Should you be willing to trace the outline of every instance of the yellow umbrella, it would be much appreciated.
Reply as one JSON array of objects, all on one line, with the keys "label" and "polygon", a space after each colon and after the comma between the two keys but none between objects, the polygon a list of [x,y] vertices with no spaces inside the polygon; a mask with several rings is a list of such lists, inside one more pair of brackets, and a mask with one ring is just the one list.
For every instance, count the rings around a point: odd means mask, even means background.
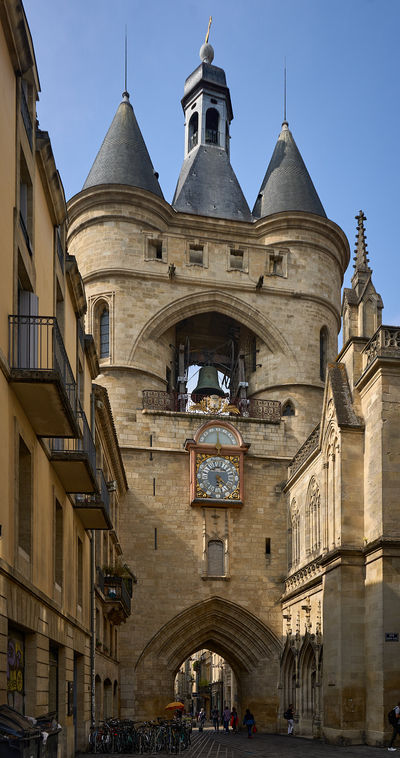
[{"label": "yellow umbrella", "polygon": [[171,710],[184,709],[184,704],[180,702],[172,702],[165,707],[165,710]]}]

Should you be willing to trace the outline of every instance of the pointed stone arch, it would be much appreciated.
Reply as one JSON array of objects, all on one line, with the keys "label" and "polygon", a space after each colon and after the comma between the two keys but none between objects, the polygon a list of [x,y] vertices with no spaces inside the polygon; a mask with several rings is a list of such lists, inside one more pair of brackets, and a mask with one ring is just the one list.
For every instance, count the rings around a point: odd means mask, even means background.
[{"label": "pointed stone arch", "polygon": [[212,290],[192,293],[162,307],[146,324],[139,333],[131,349],[128,361],[130,365],[139,346],[151,340],[158,340],[166,329],[171,327],[183,320],[199,314],[214,311],[221,313],[243,324],[263,341],[271,352],[284,354],[296,363],[296,358],[282,334],[262,313],[248,303],[232,295],[219,291]]},{"label": "pointed stone arch", "polygon": [[[136,702],[135,713],[148,716],[162,711],[164,702],[163,693],[172,696],[174,678],[183,661],[197,650],[207,648],[225,658],[234,671],[245,707],[253,707],[262,720],[269,716],[257,708],[257,700],[261,699],[264,703],[276,697],[276,687],[279,675],[279,661],[282,649],[281,641],[271,629],[247,609],[217,595],[195,604],[170,619],[147,644],[135,664],[135,692]],[[276,704],[271,710],[271,720],[276,721]]]},{"label": "pointed stone arch", "polygon": [[297,650],[293,643],[293,639],[288,636],[281,657],[281,680],[282,694],[280,706],[281,717],[291,702],[297,709],[296,685],[297,687]]}]

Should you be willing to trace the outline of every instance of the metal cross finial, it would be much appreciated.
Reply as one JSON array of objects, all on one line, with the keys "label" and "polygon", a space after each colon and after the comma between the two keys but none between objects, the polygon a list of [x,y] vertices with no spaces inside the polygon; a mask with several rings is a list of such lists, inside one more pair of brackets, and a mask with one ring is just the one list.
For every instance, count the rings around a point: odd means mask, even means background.
[{"label": "metal cross finial", "polygon": [[210,16],[209,19],[207,33],[205,39],[205,44],[207,44],[209,39],[210,29],[212,22],[212,16]]},{"label": "metal cross finial", "polygon": [[287,123],[286,111],[287,99],[287,87],[286,80],[287,76],[286,61],[286,57],[285,55],[284,62],[284,118],[283,123]]},{"label": "metal cross finial", "polygon": [[125,38],[124,59],[124,82],[125,86],[124,88],[123,97],[128,99],[129,101],[129,94],[127,90],[127,24],[125,27]]},{"label": "metal cross finial", "polygon": [[125,91],[127,91],[127,26],[125,26]]}]

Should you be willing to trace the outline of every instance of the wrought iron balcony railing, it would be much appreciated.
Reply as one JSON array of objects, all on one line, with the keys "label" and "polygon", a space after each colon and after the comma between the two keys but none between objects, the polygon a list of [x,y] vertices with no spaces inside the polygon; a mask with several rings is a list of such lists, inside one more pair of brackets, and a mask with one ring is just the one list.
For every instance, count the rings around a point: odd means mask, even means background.
[{"label": "wrought iron balcony railing", "polygon": [[131,598],[128,591],[123,577],[119,576],[104,576],[104,594],[107,601],[112,603],[115,605],[120,603],[126,616],[130,615],[131,609]]},{"label": "wrought iron balcony railing", "polygon": [[96,586],[104,595],[104,573],[102,569],[98,566],[96,568],[96,578],[95,583],[96,581]]},{"label": "wrought iron balcony railing", "polygon": [[53,437],[48,439],[52,462],[67,492],[72,493],[97,493],[96,454],[94,441],[84,412],[79,402],[77,416],[80,432],[80,437],[70,438]]},{"label": "wrought iron balcony railing", "polygon": [[213,405],[213,400],[204,402],[198,397],[189,393],[168,392],[157,390],[143,390],[143,409],[152,410],[191,413],[218,413],[218,415],[239,415],[245,417],[257,418],[272,423],[279,423],[281,419],[281,403],[275,400],[253,399],[238,399],[232,402],[227,398],[218,399]]},{"label": "wrought iron balcony railing", "polygon": [[9,315],[9,363],[11,371],[11,380],[15,382],[29,383],[54,382],[61,385],[63,397],[65,394],[65,403],[68,407],[67,411],[73,416],[75,434],[77,429],[76,422],[76,413],[77,403],[76,384],[61,334],[55,317],[22,315]]},{"label": "wrought iron balcony railing", "polygon": [[77,493],[75,497],[75,506],[80,516],[85,528],[98,529],[111,529],[112,525],[110,511],[110,496],[102,469],[97,469],[97,483],[98,491],[91,493]]},{"label": "wrought iron balcony railing", "polygon": [[87,420],[86,416],[78,400],[78,408],[77,415],[79,427],[81,432],[81,436],[77,438],[61,438],[55,437],[49,439],[50,450],[55,452],[78,453],[84,453],[87,457],[93,472],[93,476],[96,481],[96,454],[94,442]]}]

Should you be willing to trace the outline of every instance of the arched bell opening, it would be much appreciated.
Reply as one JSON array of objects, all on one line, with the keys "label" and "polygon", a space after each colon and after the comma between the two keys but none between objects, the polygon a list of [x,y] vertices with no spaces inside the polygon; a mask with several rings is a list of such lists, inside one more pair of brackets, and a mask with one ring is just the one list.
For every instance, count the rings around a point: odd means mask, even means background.
[{"label": "arched bell opening", "polygon": [[208,108],[206,115],[205,136],[205,140],[206,144],[212,144],[219,145],[219,112],[214,108]]},{"label": "arched bell opening", "polygon": [[[296,358],[291,352],[284,338],[269,321],[247,303],[232,295],[212,291],[195,295],[185,296],[175,303],[162,308],[143,328],[132,347],[129,363],[138,370],[145,370],[148,386],[139,390],[143,408],[183,412],[192,412],[190,393],[197,386],[198,378],[189,385],[191,376],[206,366],[214,366],[218,372],[213,387],[219,388],[216,399],[218,405],[234,405],[241,415],[280,420],[281,407],[277,395],[277,380],[285,365],[290,366],[296,365]],[[149,353],[152,357],[151,371],[148,370]],[[198,404],[194,411],[206,411]],[[221,413],[221,407],[211,411]],[[237,413],[229,409],[226,413]]]},{"label": "arched bell opening", "polygon": [[175,361],[174,372],[177,379],[175,391],[192,394],[195,402],[211,395],[226,399],[227,403],[237,406],[248,398],[248,391],[252,375],[257,369],[256,361],[257,337],[249,328],[231,317],[216,311],[212,311],[187,318],[178,323],[175,328]]}]

